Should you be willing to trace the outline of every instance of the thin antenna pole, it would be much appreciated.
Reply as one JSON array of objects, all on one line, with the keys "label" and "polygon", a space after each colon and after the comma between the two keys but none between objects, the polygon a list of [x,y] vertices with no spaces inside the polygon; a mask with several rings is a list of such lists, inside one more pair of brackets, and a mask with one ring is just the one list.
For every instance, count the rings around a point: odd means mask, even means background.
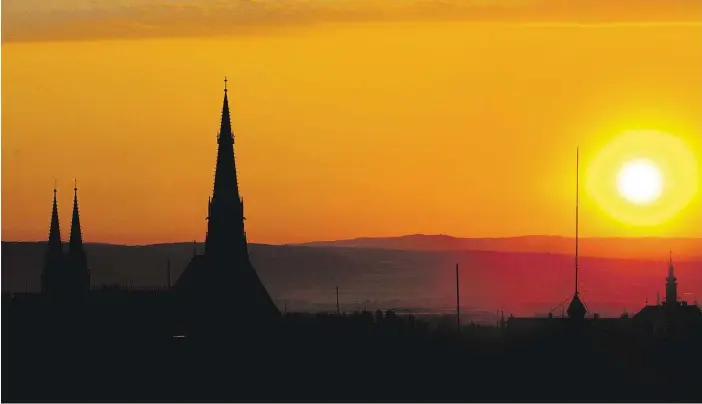
[{"label": "thin antenna pole", "polygon": [[579,147],[577,148],[576,163],[576,225],[575,254],[575,295],[578,295],[578,281],[579,259]]},{"label": "thin antenna pole", "polygon": [[339,296],[339,289],[337,285],[336,288],[336,299],[337,315],[340,315]]},{"label": "thin antenna pole", "polygon": [[456,274],[456,313],[457,319],[456,317],[457,325],[457,332],[460,333],[460,300],[459,279],[459,265],[457,262],[455,270]]},{"label": "thin antenna pole", "polygon": [[170,291],[171,285],[171,262],[170,257],[167,261],[167,286]]}]

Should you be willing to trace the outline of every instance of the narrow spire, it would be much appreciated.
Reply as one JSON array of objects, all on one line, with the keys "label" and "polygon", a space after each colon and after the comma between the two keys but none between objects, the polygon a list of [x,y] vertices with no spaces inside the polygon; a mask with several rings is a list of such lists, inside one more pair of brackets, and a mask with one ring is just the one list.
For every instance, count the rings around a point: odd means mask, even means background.
[{"label": "narrow spire", "polygon": [[668,271],[668,276],[666,279],[666,303],[670,306],[675,306],[677,303],[677,285],[676,278],[674,274],[674,267],[672,259],[672,250],[670,253],[670,259]]},{"label": "narrow spire", "polygon": [[61,240],[59,220],[58,214],[57,199],[57,190],[55,185],[53,191],[53,201],[52,212],[49,235],[48,240],[48,246],[50,250],[54,250],[61,251]]},{"label": "narrow spire", "polygon": [[234,136],[231,126],[227,91],[224,95],[220,130],[218,140],[218,147],[213,190],[208,210],[208,224],[207,237],[205,251],[209,253],[228,255],[232,253],[232,245],[236,245],[234,255],[238,255],[238,259],[248,260],[244,227],[243,222],[243,208],[238,185],[234,146]]},{"label": "narrow spire", "polygon": [[77,191],[77,182],[74,178],[74,195],[73,208],[71,229],[69,245],[70,251],[74,252],[79,251],[83,249],[82,236],[81,226],[80,221],[78,204]]}]

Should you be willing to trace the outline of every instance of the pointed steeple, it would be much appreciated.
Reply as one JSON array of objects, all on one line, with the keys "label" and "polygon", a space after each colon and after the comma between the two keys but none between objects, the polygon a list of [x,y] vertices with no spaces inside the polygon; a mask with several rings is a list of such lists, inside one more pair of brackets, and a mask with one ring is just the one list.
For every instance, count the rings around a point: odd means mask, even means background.
[{"label": "pointed steeple", "polygon": [[81,225],[79,213],[77,191],[77,183],[74,179],[74,196],[72,217],[71,230],[69,242],[69,248],[66,262],[70,271],[71,281],[67,284],[70,284],[71,293],[77,296],[89,292],[90,288],[90,270],[88,269],[87,256],[83,245]]},{"label": "pointed steeple", "polygon": [[672,252],[671,250],[669,261],[668,275],[666,279],[666,305],[670,307],[677,305],[677,280],[674,274],[674,267],[672,257]]},{"label": "pointed steeple", "polygon": [[238,261],[248,261],[243,220],[243,206],[239,191],[234,146],[234,135],[232,131],[228,99],[227,80],[225,76],[225,83],[221,122],[218,140],[218,147],[213,192],[208,205],[208,225],[205,250],[207,254],[226,255],[234,258]]},{"label": "pointed steeple", "polygon": [[57,202],[57,191],[55,184],[53,192],[53,202],[51,220],[47,246],[44,258],[43,266],[41,272],[41,289],[43,294],[55,294],[60,292],[63,279],[64,260],[60,230]]},{"label": "pointed steeple", "polygon": [[79,213],[77,193],[77,183],[74,179],[74,195],[73,208],[71,229],[69,245],[69,252],[77,252],[83,250],[82,234]]},{"label": "pointed steeple", "polygon": [[54,186],[53,195],[53,203],[51,220],[48,241],[48,250],[55,252],[61,252],[62,249],[61,245],[62,243],[61,239],[57,203],[57,190]]},{"label": "pointed steeple", "polygon": [[[254,320],[278,317],[280,313],[267,292],[249,258],[244,222],[243,201],[239,192],[234,144],[235,138],[232,130],[228,100],[228,90],[225,84],[219,134],[217,141],[218,146],[212,196],[208,201],[207,224],[204,254],[194,256],[187,267],[181,274],[173,289],[175,293],[208,313],[212,313],[212,307],[220,307],[228,313],[235,308],[246,307],[246,313],[241,315]],[[202,329],[228,325],[207,321]],[[202,321],[202,316],[196,315],[192,321]]]}]

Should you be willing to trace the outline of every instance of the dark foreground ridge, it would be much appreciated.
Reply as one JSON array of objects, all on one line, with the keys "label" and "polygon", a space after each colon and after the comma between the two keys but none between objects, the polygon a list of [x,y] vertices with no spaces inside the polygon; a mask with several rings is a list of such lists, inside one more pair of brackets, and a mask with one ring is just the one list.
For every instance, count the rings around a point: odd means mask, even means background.
[{"label": "dark foreground ridge", "polygon": [[685,335],[659,336],[636,329],[635,322],[599,320],[583,323],[566,319],[551,319],[551,325],[540,328],[537,333],[526,333],[504,321],[500,327],[464,326],[459,335],[454,326],[434,327],[412,317],[396,316],[393,312],[322,315],[286,314],[278,322],[251,328],[240,327],[232,317],[230,328],[219,327],[217,334],[178,336],[152,312],[114,314],[91,318],[91,312],[70,312],[67,307],[27,317],[27,313],[13,312],[13,305],[2,304],[5,348],[2,360],[3,401],[430,401],[699,401],[699,364],[702,359],[699,329]]}]

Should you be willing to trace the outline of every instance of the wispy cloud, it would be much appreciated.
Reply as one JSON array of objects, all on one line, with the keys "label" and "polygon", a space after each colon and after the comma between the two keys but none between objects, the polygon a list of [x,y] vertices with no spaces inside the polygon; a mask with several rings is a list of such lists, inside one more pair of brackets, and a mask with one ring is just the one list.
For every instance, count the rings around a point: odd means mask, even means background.
[{"label": "wispy cloud", "polygon": [[702,25],[702,0],[611,0],[603,1],[581,0],[199,0],[64,0],[58,1],[36,0],[3,0],[2,5],[2,27],[3,41],[32,41],[154,37],[159,36],[191,36],[228,35],[293,26],[349,22],[410,21],[463,21],[528,24],[600,25],[622,24],[643,25]]}]

